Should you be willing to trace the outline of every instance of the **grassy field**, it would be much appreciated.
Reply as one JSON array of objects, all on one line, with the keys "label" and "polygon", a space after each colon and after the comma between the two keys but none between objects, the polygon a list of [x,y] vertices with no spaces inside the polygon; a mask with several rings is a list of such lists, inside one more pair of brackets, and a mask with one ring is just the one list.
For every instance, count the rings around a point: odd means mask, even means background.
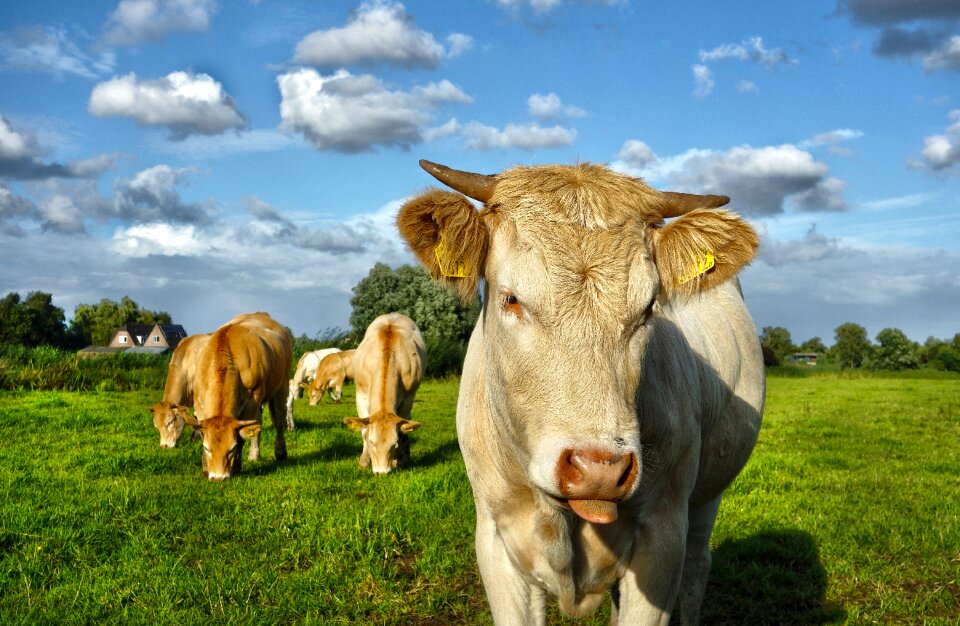
[{"label": "grassy field", "polygon": [[[206,482],[200,470],[199,445],[184,438],[176,450],[161,450],[146,409],[160,392],[5,392],[0,398],[0,624],[142,623],[147,624],[489,624],[490,620],[472,555],[473,507],[455,437],[454,416],[457,382],[426,382],[417,397],[413,417],[427,424],[413,435],[413,467],[378,479],[357,467],[360,437],[339,422],[353,413],[352,386],[345,390],[344,405],[297,403],[298,429],[288,436],[289,461],[276,465],[272,455],[272,428],[265,429],[262,461],[245,463],[241,476],[218,485]],[[822,624],[867,623],[958,624],[960,611],[960,380],[813,377],[769,379],[768,406],[760,441],[749,466],[727,494],[714,535],[715,562],[704,607],[705,624]],[[584,624],[606,624],[606,608]],[[571,623],[552,612],[551,623]]]}]

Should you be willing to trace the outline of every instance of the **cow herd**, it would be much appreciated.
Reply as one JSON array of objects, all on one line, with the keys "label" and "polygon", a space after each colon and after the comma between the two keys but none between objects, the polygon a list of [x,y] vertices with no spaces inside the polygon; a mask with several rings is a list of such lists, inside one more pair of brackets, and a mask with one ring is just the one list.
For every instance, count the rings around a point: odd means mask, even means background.
[{"label": "cow herd", "polygon": [[[457,414],[457,434],[476,507],[475,546],[479,571],[496,624],[545,624],[548,593],[571,616],[589,615],[611,590],[613,624],[697,624],[710,566],[710,538],[723,492],[744,466],[757,440],[766,392],[761,348],[736,275],[758,249],[757,233],[740,217],[723,209],[728,197],[658,191],[636,179],[597,165],[517,167],[495,175],[473,174],[421,160],[422,168],[454,191],[431,189],[405,202],[396,220],[401,236],[434,278],[452,286],[465,301],[482,292],[483,310],[471,337],[461,375]],[[204,435],[204,469],[216,481],[238,470],[242,439],[259,434],[261,406],[269,402],[276,431],[276,458],[285,456],[284,429],[293,427],[292,400],[306,386],[313,404],[327,389],[337,399],[345,377],[356,380],[357,415],[343,421],[362,435],[361,465],[385,474],[409,456],[409,432],[421,426],[409,414],[426,359],[422,336],[410,319],[395,313],[374,320],[354,354],[334,353],[299,364],[293,380],[283,385],[290,363],[289,336],[264,314],[239,316],[207,338],[190,338],[173,357],[163,401],[152,409],[162,445],[173,445],[184,420]]]},{"label": "cow herd", "polygon": [[238,315],[212,333],[193,335],[181,341],[172,355],[162,400],[149,408],[163,448],[173,448],[187,424],[203,441],[202,466],[207,479],[219,482],[241,471],[243,442],[250,440],[249,460],[259,460],[263,406],[269,406],[272,423],[276,431],[274,450],[277,461],[287,457],[285,431],[294,429],[293,406],[295,398],[308,388],[311,405],[316,404],[326,391],[339,404],[345,379],[356,380],[358,416],[345,417],[344,424],[361,433],[363,449],[359,465],[372,468],[374,474],[385,474],[409,461],[409,433],[422,424],[410,420],[412,405],[426,365],[426,348],[419,330],[410,318],[396,312],[378,317],[369,326],[357,350],[343,351],[333,348],[303,354],[291,379],[287,379],[292,363],[292,341],[289,331],[263,312]]}]

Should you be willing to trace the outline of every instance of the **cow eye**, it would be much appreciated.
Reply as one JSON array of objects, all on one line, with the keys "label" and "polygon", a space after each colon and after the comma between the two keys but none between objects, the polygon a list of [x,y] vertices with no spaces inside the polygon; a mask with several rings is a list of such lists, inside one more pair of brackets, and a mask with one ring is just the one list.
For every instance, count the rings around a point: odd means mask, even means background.
[{"label": "cow eye", "polygon": [[522,319],[522,308],[516,296],[513,293],[507,292],[501,295],[501,305],[504,311],[511,313],[518,319]]}]

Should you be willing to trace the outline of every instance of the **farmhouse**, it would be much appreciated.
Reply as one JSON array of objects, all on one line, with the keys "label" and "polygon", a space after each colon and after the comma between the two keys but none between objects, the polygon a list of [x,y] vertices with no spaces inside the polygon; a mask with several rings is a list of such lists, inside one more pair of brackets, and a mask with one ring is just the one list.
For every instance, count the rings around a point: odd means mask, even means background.
[{"label": "farmhouse", "polygon": [[139,347],[167,349],[174,349],[179,342],[188,335],[182,325],[174,324],[154,324],[153,326],[136,324],[128,324],[116,329],[108,345],[112,348],[132,348]]},{"label": "farmhouse", "polygon": [[152,326],[139,324],[127,324],[115,330],[107,346],[89,346],[80,351],[80,356],[93,356],[123,352],[160,354],[176,348],[180,341],[186,337],[187,333],[181,324],[156,324]]}]

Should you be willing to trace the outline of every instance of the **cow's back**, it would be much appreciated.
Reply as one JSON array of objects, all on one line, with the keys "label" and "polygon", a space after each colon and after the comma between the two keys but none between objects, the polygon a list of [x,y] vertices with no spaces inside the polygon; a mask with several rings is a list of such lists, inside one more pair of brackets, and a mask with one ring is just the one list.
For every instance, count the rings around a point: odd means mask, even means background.
[{"label": "cow's back", "polygon": [[164,399],[174,404],[188,406],[192,406],[194,385],[199,363],[200,354],[210,338],[210,334],[195,334],[187,337],[180,341],[174,351],[170,362],[164,392]]},{"label": "cow's back", "polygon": [[292,341],[288,331],[265,313],[239,315],[213,333],[200,355],[198,367],[198,412],[202,406],[203,418],[218,415],[235,413],[233,402],[242,395],[249,395],[253,401],[250,406],[257,408],[280,390],[285,390],[292,359]]},{"label": "cow's back", "polygon": [[420,382],[426,362],[426,346],[421,334],[415,323],[408,317],[398,313],[390,313],[376,318],[367,329],[363,339],[354,354],[352,365],[357,392],[357,408],[361,418],[380,410],[394,412],[405,418],[409,418],[410,406]]}]

